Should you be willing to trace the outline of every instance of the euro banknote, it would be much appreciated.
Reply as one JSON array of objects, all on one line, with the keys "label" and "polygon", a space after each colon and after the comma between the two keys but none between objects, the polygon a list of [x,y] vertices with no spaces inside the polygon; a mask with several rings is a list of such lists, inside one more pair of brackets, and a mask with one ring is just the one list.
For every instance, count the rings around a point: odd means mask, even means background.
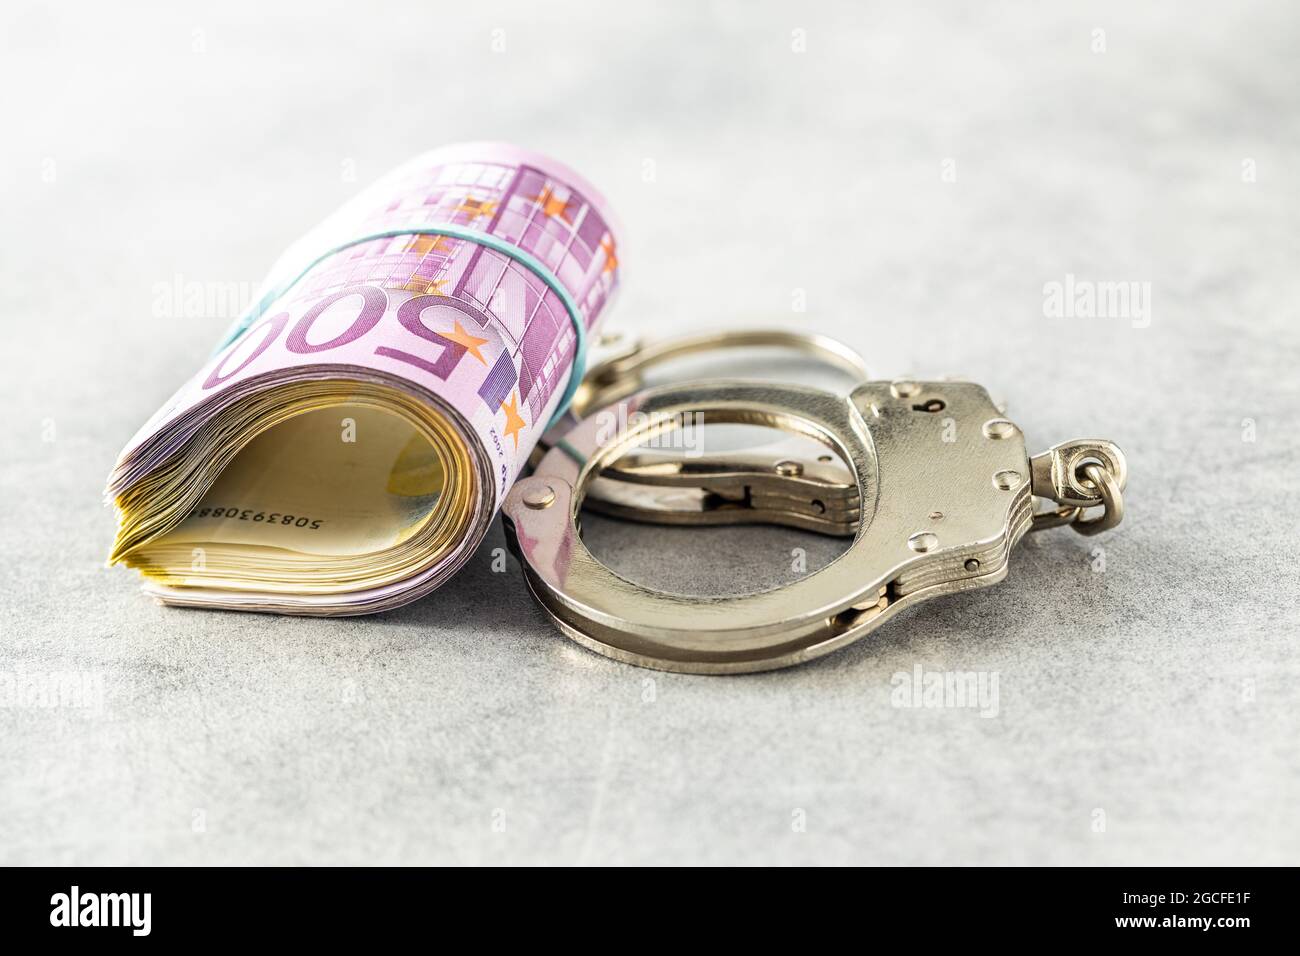
[{"label": "euro banknote", "polygon": [[449,145],[421,156],[381,179],[289,248],[272,268],[257,299],[224,336],[215,354],[142,426],[120,455],[105,492],[119,519],[111,560],[139,570],[146,592],[167,604],[321,615],[358,614],[391,608],[426,595],[453,574],[475,549],[535,443],[571,397],[588,336],[602,320],[619,285],[618,231],[603,197],[578,174],[554,160],[505,143]]}]

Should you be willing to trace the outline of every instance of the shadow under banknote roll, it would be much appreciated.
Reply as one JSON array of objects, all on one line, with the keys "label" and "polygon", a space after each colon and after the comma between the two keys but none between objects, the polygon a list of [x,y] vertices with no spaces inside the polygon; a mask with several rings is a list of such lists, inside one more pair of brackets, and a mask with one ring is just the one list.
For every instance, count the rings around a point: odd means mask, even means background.
[{"label": "shadow under banknote roll", "polygon": [[484,143],[446,146],[418,158],[375,183],[288,250],[272,269],[258,301],[232,326],[215,355],[139,431],[119,457],[105,494],[117,510],[118,530],[110,561],[139,569],[147,592],[168,604],[314,615],[364,614],[399,606],[435,589],[472,554],[540,435],[565,410],[582,376],[586,336],[601,320],[618,285],[617,228],[602,197],[577,174],[553,160],[506,144]]}]

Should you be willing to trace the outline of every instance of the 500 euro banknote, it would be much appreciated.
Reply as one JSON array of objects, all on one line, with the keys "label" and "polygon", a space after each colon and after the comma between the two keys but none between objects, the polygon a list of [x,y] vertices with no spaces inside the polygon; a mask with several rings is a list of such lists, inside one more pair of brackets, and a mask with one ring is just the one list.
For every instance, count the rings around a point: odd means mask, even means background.
[{"label": "500 euro banknote", "polygon": [[170,604],[316,614],[364,613],[402,604],[434,589],[472,553],[540,434],[577,385],[574,369],[588,334],[603,318],[619,281],[617,230],[601,195],[572,170],[548,158],[506,144],[462,144],[434,150],[387,175],[289,249],[273,268],[258,301],[234,326],[217,352],[136,434],[119,458],[106,491],[120,518],[112,560],[140,569],[148,592]]}]

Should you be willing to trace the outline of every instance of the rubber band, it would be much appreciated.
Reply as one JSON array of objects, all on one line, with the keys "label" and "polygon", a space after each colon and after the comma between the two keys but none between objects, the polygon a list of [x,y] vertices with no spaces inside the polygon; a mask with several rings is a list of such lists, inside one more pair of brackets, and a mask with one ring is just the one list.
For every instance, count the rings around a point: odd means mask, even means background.
[{"label": "rubber band", "polygon": [[432,235],[461,239],[489,248],[523,265],[546,284],[561,300],[571,320],[576,340],[573,361],[565,391],[547,426],[553,426],[567,410],[585,373],[587,338],[582,314],[575,300],[550,269],[530,253],[496,236],[454,224],[437,224],[426,226],[409,227],[378,232],[342,244],[317,257],[291,280],[267,292],[256,305],[237,320],[215,349],[215,354],[228,346],[277,301],[321,262],[342,251],[371,241],[408,235]]}]

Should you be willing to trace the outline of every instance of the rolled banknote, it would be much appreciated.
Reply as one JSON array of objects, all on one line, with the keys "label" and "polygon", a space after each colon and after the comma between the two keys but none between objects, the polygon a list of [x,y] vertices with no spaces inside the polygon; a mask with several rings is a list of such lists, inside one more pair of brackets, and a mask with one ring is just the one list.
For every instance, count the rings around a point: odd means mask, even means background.
[{"label": "rolled banknote", "polygon": [[603,198],[575,172],[550,159],[507,144],[452,145],[426,154],[381,179],[289,249],[272,269],[257,301],[231,328],[214,356],[145,424],[122,452],[105,493],[116,509],[119,527],[110,559],[140,570],[148,593],[168,604],[319,615],[359,614],[395,607],[427,594],[454,573],[478,545],[510,485],[549,422],[563,412],[581,376],[587,336],[602,318],[619,282],[616,228]]}]

